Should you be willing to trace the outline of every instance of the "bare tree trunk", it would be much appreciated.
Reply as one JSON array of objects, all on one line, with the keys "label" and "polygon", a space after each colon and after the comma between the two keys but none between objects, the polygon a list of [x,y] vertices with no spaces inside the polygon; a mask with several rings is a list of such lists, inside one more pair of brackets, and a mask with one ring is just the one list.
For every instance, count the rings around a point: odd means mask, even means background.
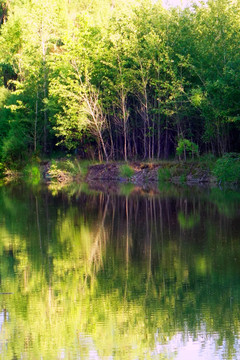
[{"label": "bare tree trunk", "polygon": [[109,156],[111,159],[115,159],[115,154],[114,145],[112,133],[111,121],[108,118],[107,121],[108,127],[110,139],[110,144],[111,148],[110,152],[110,156]]},{"label": "bare tree trunk", "polygon": [[135,135],[135,128],[133,131],[133,141],[135,153],[136,158],[138,156],[138,152],[137,147]]},{"label": "bare tree trunk", "polygon": [[103,139],[101,132],[99,130],[99,135],[101,143],[105,157],[107,162],[108,162],[108,157],[105,145]]},{"label": "bare tree trunk", "polygon": [[144,134],[143,138],[144,146],[144,159],[146,159],[147,154],[146,139],[146,122],[144,118],[143,117],[144,127]]},{"label": "bare tree trunk", "polygon": [[168,133],[167,122],[167,118],[166,120],[166,124],[165,137],[164,152],[164,158],[166,159],[168,156]]},{"label": "bare tree trunk", "polygon": [[124,160],[127,161],[127,126],[126,121],[123,122],[124,128],[123,126],[124,138]]},{"label": "bare tree trunk", "polygon": [[128,142],[127,140],[128,148],[128,157],[131,158],[132,158],[133,154],[132,156],[132,144],[131,146],[132,142],[131,139],[131,135],[132,134],[128,133]]},{"label": "bare tree trunk", "polygon": [[98,140],[98,156],[99,162],[102,162],[103,160],[101,148],[100,142]]},{"label": "bare tree trunk", "polygon": [[147,120],[148,136],[148,157],[150,160],[151,156],[151,143],[150,128],[150,123],[149,118],[147,115]]},{"label": "bare tree trunk", "polygon": [[121,93],[121,102],[123,121],[123,126],[124,144],[124,160],[127,161],[127,142],[128,128],[127,124],[128,120],[128,112],[126,106],[126,95],[124,92],[124,90],[122,86]]},{"label": "bare tree trunk", "polygon": [[159,159],[161,155],[161,132],[160,121],[158,124],[158,143],[157,158]]},{"label": "bare tree trunk", "polygon": [[83,83],[81,74],[75,61],[72,61],[72,65],[78,76],[79,82],[82,87],[82,93],[80,97],[79,101],[84,103],[85,107],[84,112],[89,115],[88,120],[88,126],[92,133],[96,138],[98,144],[99,150],[100,155],[100,143],[101,145],[107,162],[108,160],[108,156],[102,134],[103,130],[107,128],[107,121],[106,117],[103,112],[102,108],[99,102],[99,93],[90,83],[87,78],[84,83]]},{"label": "bare tree trunk", "polygon": [[153,127],[152,132],[153,132],[152,135],[152,153],[151,158],[154,159],[154,154],[155,142],[155,138],[154,134],[155,130],[155,124],[153,119],[152,125],[152,129]]}]

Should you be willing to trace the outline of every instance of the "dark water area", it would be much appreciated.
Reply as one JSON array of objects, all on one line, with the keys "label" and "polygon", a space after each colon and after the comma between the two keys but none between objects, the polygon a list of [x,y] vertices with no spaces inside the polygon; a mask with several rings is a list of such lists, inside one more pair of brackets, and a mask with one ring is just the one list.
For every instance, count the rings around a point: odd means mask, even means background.
[{"label": "dark water area", "polygon": [[168,187],[160,188],[158,192],[144,192],[126,188],[119,192],[92,192],[82,187],[61,191],[44,188],[30,188],[24,185],[0,187],[0,358],[9,360],[28,359],[165,359],[187,360],[240,359],[240,193],[232,190]]}]

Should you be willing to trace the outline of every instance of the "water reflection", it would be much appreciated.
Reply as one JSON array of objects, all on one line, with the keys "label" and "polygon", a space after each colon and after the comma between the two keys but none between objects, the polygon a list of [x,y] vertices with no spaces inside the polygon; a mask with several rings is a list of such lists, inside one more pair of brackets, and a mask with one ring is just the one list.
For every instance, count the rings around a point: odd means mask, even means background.
[{"label": "water reflection", "polygon": [[224,193],[217,189],[210,190],[167,188],[158,192],[139,193],[139,189],[124,190],[101,193],[70,189],[68,193],[54,191],[54,196],[46,189],[29,190],[22,185],[17,187],[1,187],[0,195],[0,356],[5,359],[194,359],[239,359],[240,281],[240,250],[239,193],[230,192]]}]

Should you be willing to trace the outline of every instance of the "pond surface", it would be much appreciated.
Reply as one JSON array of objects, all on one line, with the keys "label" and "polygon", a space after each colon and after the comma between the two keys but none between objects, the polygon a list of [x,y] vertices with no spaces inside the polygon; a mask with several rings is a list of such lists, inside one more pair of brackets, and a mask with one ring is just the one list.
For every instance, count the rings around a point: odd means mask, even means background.
[{"label": "pond surface", "polygon": [[0,187],[0,358],[5,360],[30,359],[161,359],[191,360],[240,359],[240,193],[215,189],[162,188],[158,191],[145,192],[129,187],[106,193],[89,191],[84,187],[69,188],[65,193],[55,189],[39,188],[30,189],[23,185]]}]

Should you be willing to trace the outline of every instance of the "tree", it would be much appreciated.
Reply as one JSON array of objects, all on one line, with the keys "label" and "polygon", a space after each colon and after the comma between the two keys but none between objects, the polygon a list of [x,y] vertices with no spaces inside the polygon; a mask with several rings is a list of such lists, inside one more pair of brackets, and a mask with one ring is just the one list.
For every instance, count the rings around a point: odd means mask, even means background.
[{"label": "tree", "polygon": [[[106,160],[108,160],[108,156],[103,134],[106,128],[106,118],[101,103],[98,89],[94,87],[91,83],[92,60],[94,56],[95,41],[99,40],[99,32],[97,28],[90,25],[87,16],[82,16],[78,23],[78,28],[73,30],[72,39],[67,34],[67,45],[63,47],[63,53],[56,57],[52,64],[53,74],[51,78],[50,89],[50,94],[52,98],[49,102],[49,108],[51,109],[51,101],[56,100],[58,110],[52,118],[53,122],[56,120],[55,130],[57,131],[57,135],[61,137],[68,148],[73,148],[78,146],[78,142],[82,137],[84,132],[89,134],[94,137],[98,146],[99,159],[102,159],[101,152],[103,151]],[[85,46],[88,48],[88,54],[86,53]]]}]

